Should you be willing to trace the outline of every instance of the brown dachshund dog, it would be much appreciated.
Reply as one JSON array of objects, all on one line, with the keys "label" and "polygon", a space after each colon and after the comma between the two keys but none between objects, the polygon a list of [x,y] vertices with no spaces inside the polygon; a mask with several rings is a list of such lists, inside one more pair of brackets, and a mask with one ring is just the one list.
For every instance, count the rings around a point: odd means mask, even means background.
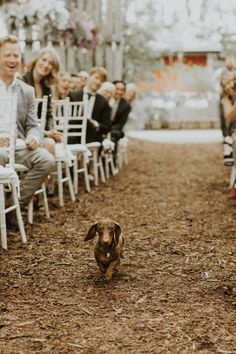
[{"label": "brown dachshund dog", "polygon": [[119,224],[108,219],[109,220],[103,220],[91,226],[84,240],[85,241],[93,239],[97,232],[99,237],[97,242],[95,246],[94,252],[96,261],[100,269],[102,274],[104,274],[106,279],[109,280],[111,279],[114,271],[116,270],[120,263],[120,258],[123,258],[123,251],[124,241],[123,237],[121,233],[121,228]]}]

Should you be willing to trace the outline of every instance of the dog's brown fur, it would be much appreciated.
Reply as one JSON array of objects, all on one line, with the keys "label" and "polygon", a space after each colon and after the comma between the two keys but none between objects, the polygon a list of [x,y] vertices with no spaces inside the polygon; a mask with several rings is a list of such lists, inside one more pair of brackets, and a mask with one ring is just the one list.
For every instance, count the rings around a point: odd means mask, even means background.
[{"label": "dog's brown fur", "polygon": [[111,279],[114,272],[120,264],[120,258],[123,258],[123,253],[124,239],[121,232],[121,228],[119,224],[109,219],[105,219],[91,226],[84,240],[85,241],[93,239],[97,232],[99,237],[97,242],[95,246],[94,252],[96,261],[100,269],[102,274],[104,274],[107,280]]}]

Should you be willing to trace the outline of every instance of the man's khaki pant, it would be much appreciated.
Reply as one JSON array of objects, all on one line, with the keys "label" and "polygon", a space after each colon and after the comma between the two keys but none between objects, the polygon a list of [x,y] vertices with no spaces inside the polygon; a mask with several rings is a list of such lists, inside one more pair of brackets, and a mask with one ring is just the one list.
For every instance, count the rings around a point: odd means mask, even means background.
[{"label": "man's khaki pant", "polygon": [[[54,158],[46,149],[42,148],[38,148],[34,150],[24,149],[16,151],[15,156],[15,162],[17,163],[24,164],[29,170],[26,174],[21,183],[20,188],[20,204],[23,206],[27,205],[33,196],[36,190],[38,190],[46,179],[49,174],[55,167],[55,162]],[[0,165],[5,166],[8,161],[8,157],[6,151],[0,148]]]}]

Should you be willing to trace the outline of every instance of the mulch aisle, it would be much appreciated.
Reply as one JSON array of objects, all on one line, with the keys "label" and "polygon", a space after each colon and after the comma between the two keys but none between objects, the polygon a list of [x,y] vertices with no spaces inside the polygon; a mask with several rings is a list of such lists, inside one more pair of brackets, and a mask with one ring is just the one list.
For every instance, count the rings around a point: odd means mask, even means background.
[{"label": "mulch aisle", "polygon": [[[56,208],[57,198],[51,201],[52,219],[47,223],[40,212],[33,227],[27,227],[28,244],[24,247],[9,234],[9,251],[0,253],[1,270],[0,285],[0,353],[53,353],[112,354],[125,353],[129,354],[158,353],[236,353],[236,265],[235,250],[236,228],[236,204],[225,201],[225,196],[228,192],[228,169],[222,165],[222,145],[163,145],[131,141],[129,149],[129,164],[123,168],[119,176],[113,177],[105,184],[93,189],[91,194],[81,193],[79,202],[72,204],[67,200],[65,208]],[[124,259],[118,273],[111,282],[107,283],[101,278],[93,256],[93,241],[85,243],[83,239],[92,222],[105,217],[110,217],[120,223],[126,240]]]}]

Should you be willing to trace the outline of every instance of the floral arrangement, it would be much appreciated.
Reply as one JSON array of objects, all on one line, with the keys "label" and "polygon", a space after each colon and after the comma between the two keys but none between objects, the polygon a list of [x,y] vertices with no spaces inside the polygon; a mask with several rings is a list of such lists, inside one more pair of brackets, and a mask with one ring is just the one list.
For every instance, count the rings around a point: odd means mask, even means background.
[{"label": "floral arrangement", "polygon": [[66,47],[70,46],[74,46],[79,48],[94,49],[102,43],[102,39],[101,32],[100,28],[94,24],[94,23],[85,12],[81,13],[76,10],[74,10],[66,26],[60,33],[61,39],[63,40]]},{"label": "floral arrangement", "polygon": [[19,4],[15,2],[2,5],[2,12],[4,14],[8,27],[11,32],[15,32],[19,27],[20,25],[26,28],[31,25],[37,25],[44,30],[51,27],[51,30],[58,29],[63,29],[66,25],[69,19],[69,13],[65,6],[65,0],[27,0]]},{"label": "floral arrangement", "polygon": [[18,34],[19,28],[23,27],[26,31],[31,26],[36,25],[40,30],[42,40],[50,34],[50,38],[59,42],[63,41],[66,48],[72,46],[80,48],[93,49],[101,44],[102,40],[100,28],[96,26],[89,16],[84,12],[80,12],[77,8],[73,7],[68,11],[65,4],[65,0],[21,0],[21,2],[9,2],[2,5],[2,13],[4,14],[7,25],[10,32]]}]

